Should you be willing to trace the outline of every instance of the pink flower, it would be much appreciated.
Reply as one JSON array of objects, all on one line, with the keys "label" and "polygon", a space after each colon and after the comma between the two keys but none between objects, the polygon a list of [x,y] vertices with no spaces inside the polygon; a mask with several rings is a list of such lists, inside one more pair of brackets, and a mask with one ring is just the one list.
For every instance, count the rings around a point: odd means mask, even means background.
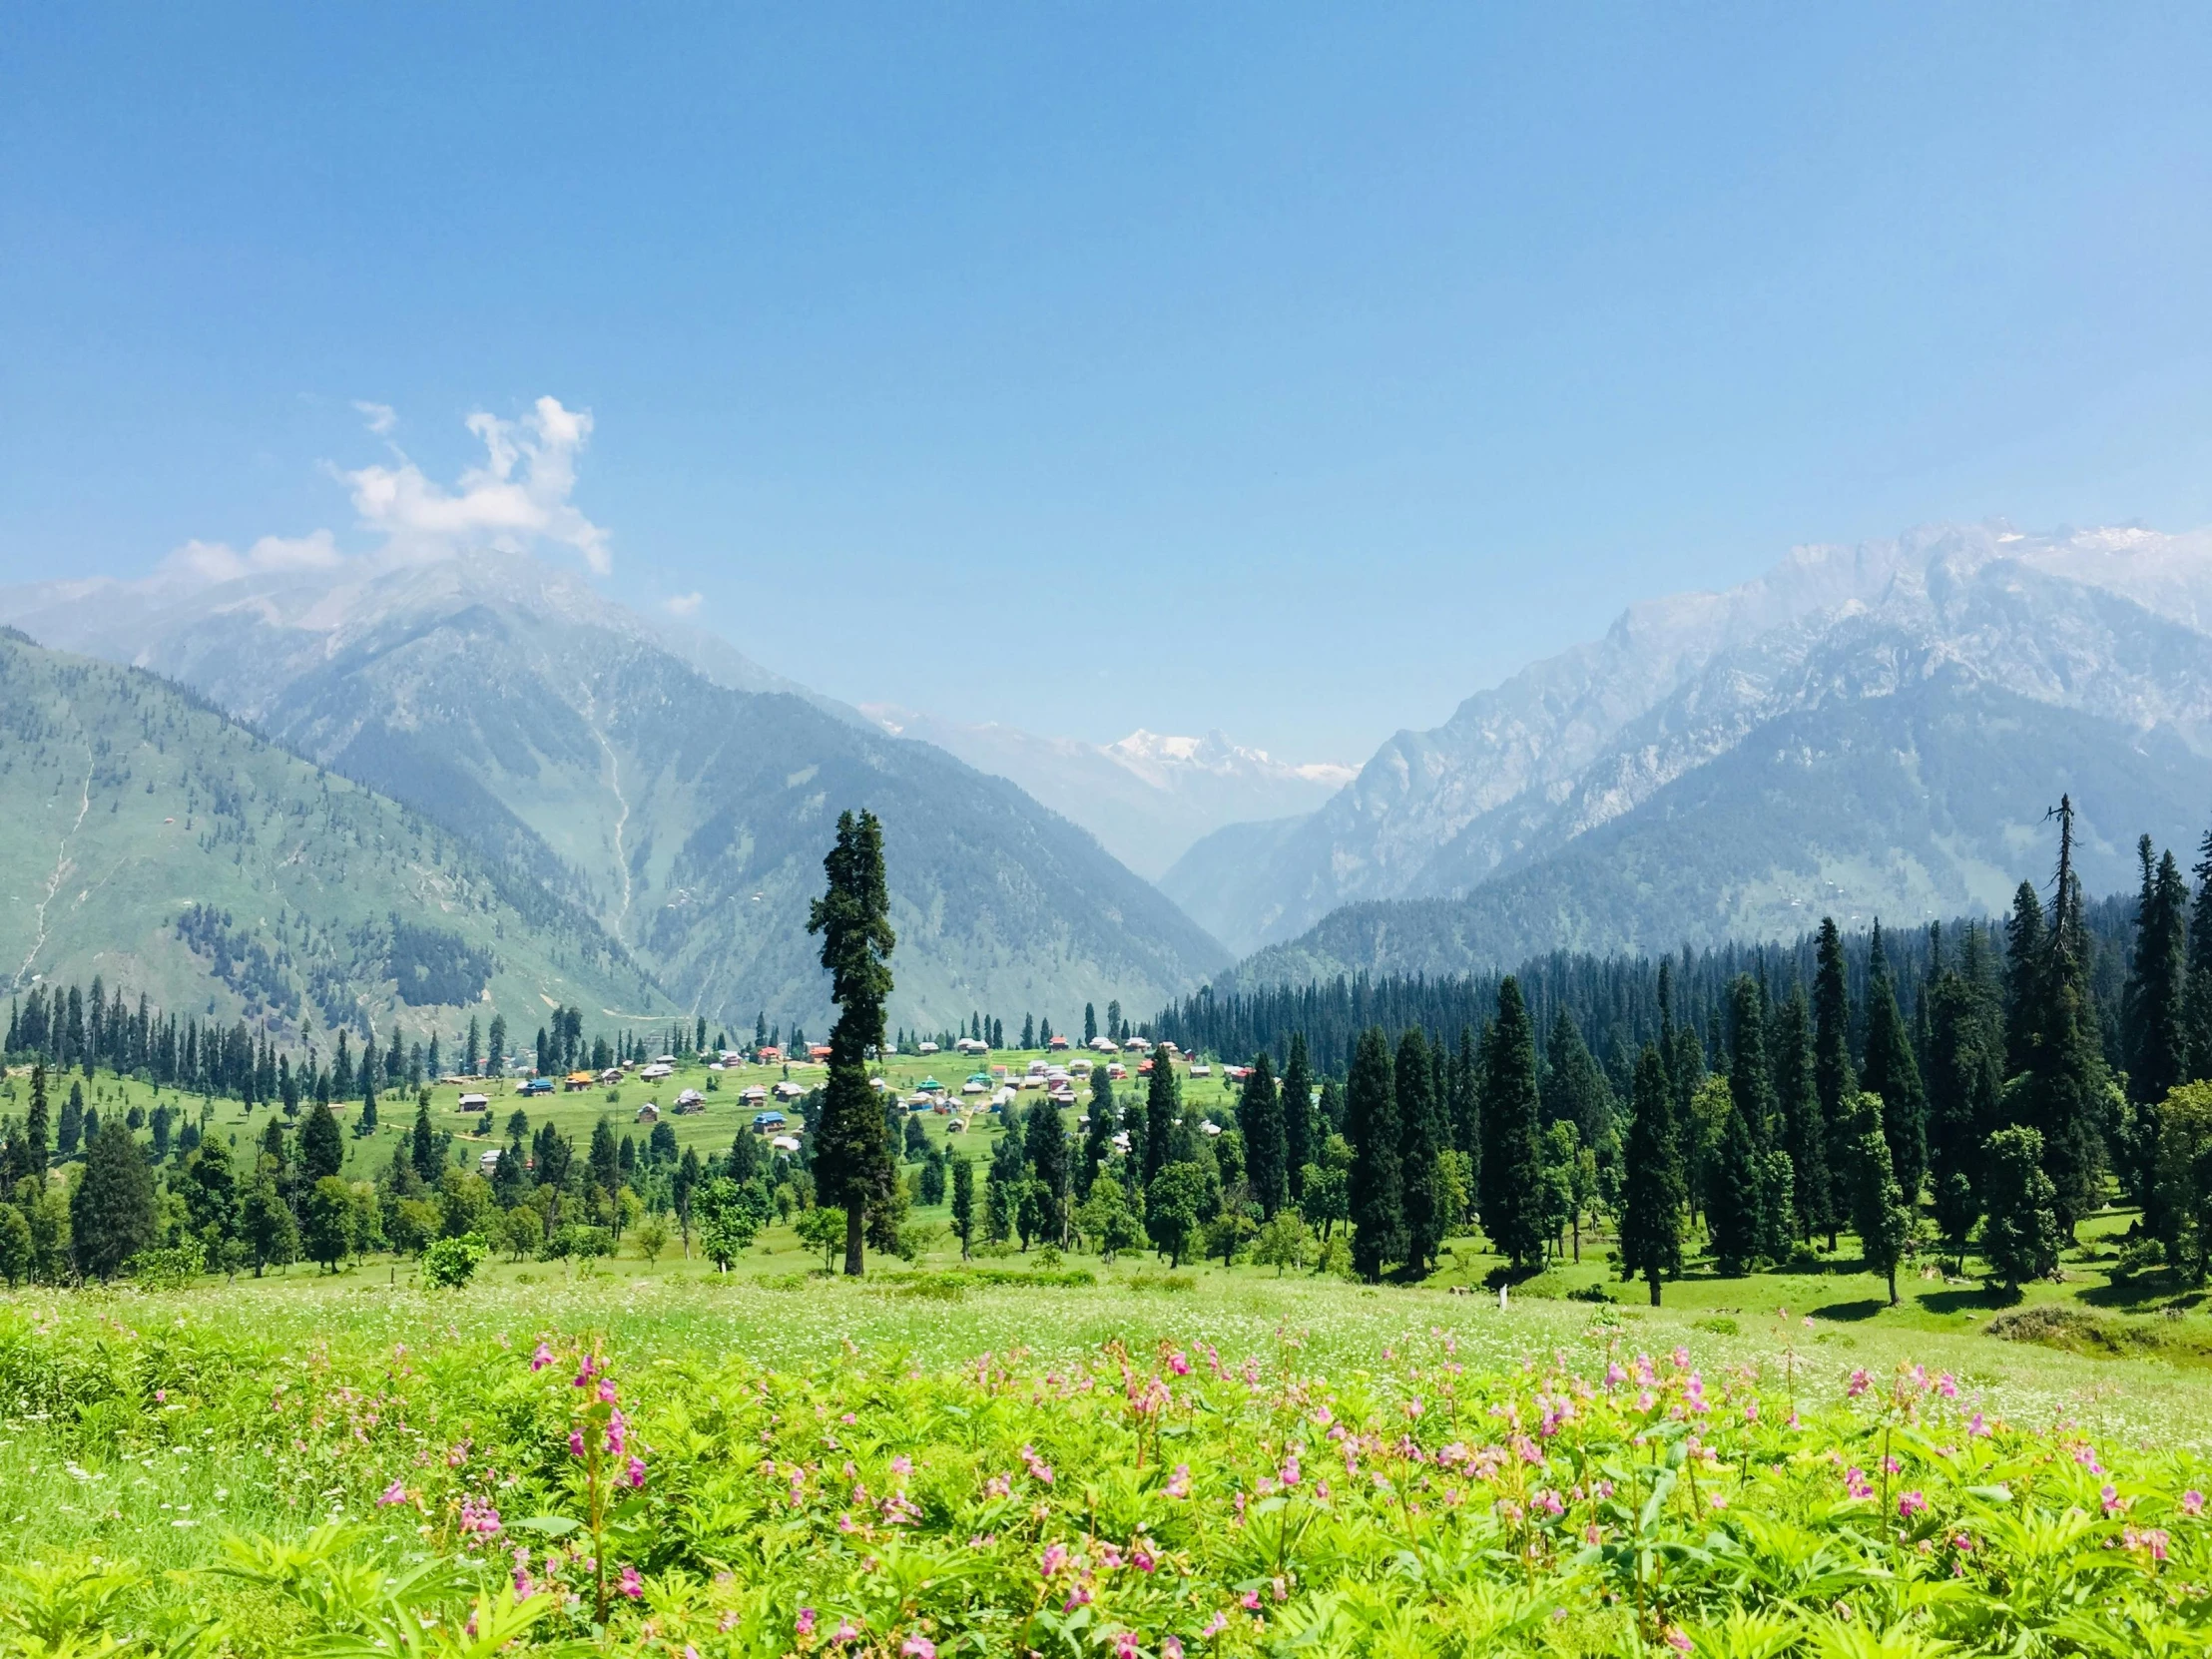
[{"label": "pink flower", "polygon": [[1171,1372],[1178,1377],[1188,1376],[1191,1370],[1188,1358],[1181,1350],[1170,1353],[1168,1365]]},{"label": "pink flower", "polygon": [[910,1461],[904,1454],[893,1457],[889,1465],[891,1474],[901,1480],[910,1477],[912,1470],[912,1465]]},{"label": "pink flower", "polygon": [[1958,1389],[1954,1379],[1949,1373],[1938,1374],[1936,1381],[1935,1389],[1939,1396],[1947,1399],[1957,1397]]},{"label": "pink flower", "polygon": [[1184,1646],[1178,1637],[1170,1635],[1163,1638],[1160,1645],[1161,1659],[1184,1659]]},{"label": "pink flower", "polygon": [[932,1642],[924,1636],[914,1635],[905,1639],[899,1650],[904,1659],[935,1659],[936,1651]]},{"label": "pink flower", "polygon": [[2110,1515],[2127,1507],[2127,1501],[2121,1497],[2114,1485],[2108,1482],[2101,1488],[2100,1497],[2104,1513]]},{"label": "pink flower", "polygon": [[1188,1464],[1177,1464],[1165,1488],[1166,1495],[1175,1498],[1188,1498],[1191,1490],[1191,1476]]},{"label": "pink flower", "polygon": [[395,1506],[404,1502],[406,1498],[406,1493],[401,1479],[395,1477],[375,1501],[377,1507]]},{"label": "pink flower", "polygon": [[797,1637],[803,1638],[813,1635],[816,1623],[816,1611],[812,1606],[800,1608],[795,1625]]},{"label": "pink flower", "polygon": [[581,1389],[589,1386],[598,1370],[598,1362],[596,1357],[587,1355],[582,1360],[579,1373],[571,1384],[575,1387]]},{"label": "pink flower", "polygon": [[1665,1639],[1668,1645],[1681,1653],[1689,1653],[1694,1645],[1690,1637],[1678,1627],[1671,1627],[1666,1632]]},{"label": "pink flower", "polygon": [[642,1597],[643,1589],[643,1580],[634,1565],[626,1565],[622,1570],[619,1582],[620,1594],[634,1600]]},{"label": "pink flower", "polygon": [[1863,1499],[1874,1495],[1874,1489],[1861,1468],[1853,1467],[1846,1472],[1845,1481],[1849,1495],[1855,1499]]},{"label": "pink flower", "polygon": [[1864,1368],[1853,1371],[1847,1385],[1847,1397],[1856,1398],[1865,1394],[1871,1385],[1871,1377]]},{"label": "pink flower", "polygon": [[1227,1627],[1227,1618],[1224,1612],[1217,1610],[1201,1633],[1202,1638],[1211,1638],[1221,1633]]},{"label": "pink flower", "polygon": [[580,1457],[585,1456],[585,1446],[583,1436],[580,1428],[572,1430],[568,1440],[569,1448],[573,1455]]},{"label": "pink flower", "polygon": [[2148,1529],[2140,1530],[2130,1527],[2125,1529],[2123,1536],[2124,1547],[2131,1551],[2141,1551],[2148,1554],[2152,1560],[2161,1562],[2166,1559],[2170,1540],[2168,1533],[2161,1529]]},{"label": "pink flower", "polygon": [[2183,1493],[2179,1501],[2179,1508],[2184,1515],[2194,1518],[2200,1515],[2205,1503],[2204,1493],[2192,1487]]},{"label": "pink flower", "polygon": [[830,1638],[832,1643],[840,1644],[854,1640],[860,1635],[860,1629],[848,1618],[840,1618],[838,1625]]},{"label": "pink flower", "polygon": [[1048,1579],[1056,1575],[1066,1564],[1069,1552],[1064,1544],[1054,1543],[1046,1548],[1040,1558],[1040,1574]]},{"label": "pink flower", "polygon": [[1133,1546],[1130,1562],[1137,1570],[1148,1573],[1156,1570],[1157,1560],[1146,1545],[1141,1541]]},{"label": "pink flower", "polygon": [[1261,1605],[1260,1597],[1257,1590],[1245,1592],[1241,1599],[1241,1604],[1246,1610],[1257,1612]]},{"label": "pink flower", "polygon": [[627,1422],[619,1408],[611,1412],[606,1431],[604,1448],[609,1454],[621,1455],[626,1447]]},{"label": "pink flower", "polygon": [[1116,1636],[1114,1648],[1115,1659],[1139,1659],[1141,1651],[1135,1634],[1129,1631],[1123,1631]]},{"label": "pink flower", "polygon": [[1301,1476],[1300,1462],[1297,1456],[1293,1455],[1286,1458],[1280,1474],[1281,1483],[1288,1488],[1299,1484]]},{"label": "pink flower", "polygon": [[1024,1444],[1020,1453],[1031,1477],[1043,1485],[1052,1485],[1054,1480],[1053,1470],[1041,1458],[1030,1445]]},{"label": "pink flower", "polygon": [[530,1369],[534,1372],[541,1372],[553,1363],[555,1355],[547,1343],[540,1341],[530,1359]]},{"label": "pink flower", "polygon": [[985,1488],[986,1498],[1004,1498],[1010,1494],[1010,1479],[1002,1475],[994,1475],[987,1480]]},{"label": "pink flower", "polygon": [[628,1485],[634,1489],[642,1488],[646,1481],[646,1468],[641,1458],[634,1455],[629,1458],[625,1477]]},{"label": "pink flower", "polygon": [[1929,1504],[1923,1492],[1917,1489],[1904,1492],[1899,1498],[1898,1507],[1901,1517],[1908,1519],[1928,1509]]}]

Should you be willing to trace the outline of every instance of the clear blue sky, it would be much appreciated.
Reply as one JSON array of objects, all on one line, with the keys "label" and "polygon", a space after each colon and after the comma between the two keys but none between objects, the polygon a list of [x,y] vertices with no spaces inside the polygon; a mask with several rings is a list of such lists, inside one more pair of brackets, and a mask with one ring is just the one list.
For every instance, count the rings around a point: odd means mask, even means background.
[{"label": "clear blue sky", "polygon": [[1798,541],[1855,539],[1941,517],[2196,527],[2212,519],[2212,12],[2200,7],[1005,6],[14,8],[0,50],[0,581],[93,570],[137,575],[185,540],[362,533],[336,473],[388,459],[352,404],[391,404],[406,454],[447,483],[481,453],[461,422],[554,396],[596,420],[572,500],[608,537],[611,592],[645,605],[699,591],[701,620],[822,690],[1091,737],[1215,726],[1293,757],[1360,759],[1392,728],[1425,725],[1520,663],[1598,631],[1628,598],[1742,579]]}]

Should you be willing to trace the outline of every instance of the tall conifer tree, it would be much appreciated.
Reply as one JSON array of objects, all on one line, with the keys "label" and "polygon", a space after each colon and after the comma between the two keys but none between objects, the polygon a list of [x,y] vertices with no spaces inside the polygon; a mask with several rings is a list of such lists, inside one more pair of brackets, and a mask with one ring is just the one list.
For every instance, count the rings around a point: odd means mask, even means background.
[{"label": "tall conifer tree", "polygon": [[2187,1080],[2188,892],[2171,850],[2154,862],[2152,840],[2146,833],[2138,844],[2143,883],[2137,910],[2133,957],[2122,995],[2121,1034],[2130,1108],[2124,1173],[2131,1198],[2144,1207],[2153,1232],[2159,1231],[2154,1215],[2159,1106],[2173,1087]]},{"label": "tall conifer tree", "polygon": [[823,935],[821,958],[840,1013],[830,1031],[829,1073],[814,1148],[814,1171],[821,1203],[844,1210],[846,1221],[844,1273],[856,1277],[864,1271],[863,1245],[869,1210],[887,1199],[894,1175],[882,1111],[867,1080],[867,1054],[883,1047],[884,1005],[893,984],[887,958],[896,944],[888,913],[888,894],[880,824],[870,812],[839,816],[834,845],[825,859],[827,891],[811,905],[808,930]]},{"label": "tall conifer tree", "polygon": [[1517,978],[1508,975],[1500,985],[1497,1016],[1483,1061],[1485,1096],[1481,1111],[1485,1139],[1482,1164],[1483,1225],[1495,1248],[1518,1269],[1530,1269],[1540,1262],[1549,1231],[1545,1216],[1539,1094],[1533,1034]]},{"label": "tall conifer tree", "polygon": [[2060,854],[2057,880],[2036,986],[2038,1007],[2029,1036],[2026,1101],[2030,1124],[2042,1133],[2044,1166],[2056,1192],[2058,1219],[2070,1238],[2076,1222],[2096,1208],[2103,1150],[2098,1124],[2106,1074],[2088,974],[2088,946],[2079,877],[2072,864],[2072,811],[2069,797],[2062,797],[2057,813],[2060,821]]},{"label": "tall conifer tree", "polygon": [[1880,1097],[1883,1103],[1881,1129],[1890,1146],[1893,1175],[1910,1206],[1917,1203],[1927,1171],[1926,1095],[1909,1031],[1899,1008],[1883,942],[1879,918],[1873,929],[1869,968],[1866,1052],[1861,1078],[1862,1089]]},{"label": "tall conifer tree", "polygon": [[1827,1140],[1817,1083],[1812,1014],[1803,985],[1798,983],[1780,1007],[1774,1023],[1773,1068],[1784,1146],[1793,1164],[1793,1207],[1801,1239],[1810,1240],[1815,1233],[1827,1233],[1834,1225],[1834,1186],[1827,1162]]},{"label": "tall conifer tree", "polygon": [[154,1244],[157,1220],[154,1175],[119,1115],[102,1128],[87,1151],[85,1174],[70,1203],[70,1235],[79,1273],[105,1281],[113,1277],[130,1258]]},{"label": "tall conifer tree", "polygon": [[1355,1267],[1370,1283],[1379,1282],[1386,1264],[1402,1259],[1406,1245],[1400,1165],[1400,1128],[1395,1107],[1394,1068],[1387,1040],[1381,1027],[1373,1026],[1361,1034],[1346,1083],[1346,1134],[1355,1154],[1350,1176],[1350,1218],[1354,1226],[1353,1255]]},{"label": "tall conifer tree", "polygon": [[1826,1137],[1827,1162],[1832,1181],[1828,1228],[1830,1248],[1834,1249],[1839,1218],[1850,1215],[1852,1174],[1856,1136],[1850,1119],[1858,1082],[1851,1055],[1851,1017],[1848,982],[1840,931],[1832,916],[1824,916],[1819,927],[1813,1005],[1815,1037],[1815,1080]]},{"label": "tall conifer tree", "polygon": [[1263,1049],[1256,1055],[1241,1094],[1237,1112],[1246,1161],[1246,1179],[1265,1219],[1271,1219],[1289,1201],[1288,1147],[1283,1110],[1268,1053]]},{"label": "tall conifer tree", "polygon": [[1632,1084],[1631,1115],[1625,1159],[1620,1251],[1624,1277],[1640,1275],[1647,1279],[1652,1307],[1661,1306],[1663,1280],[1681,1274],[1685,1192],[1672,1108],[1674,1089],[1659,1047],[1648,1043],[1638,1055]]},{"label": "tall conifer tree", "polygon": [[1281,1089],[1281,1113],[1284,1127],[1287,1192],[1293,1202],[1303,1198],[1303,1174],[1306,1165],[1319,1160],[1322,1139],[1315,1132],[1312,1070],[1304,1031],[1293,1031]]},{"label": "tall conifer tree", "polygon": [[1146,1101],[1143,1146],[1144,1187],[1149,1191],[1152,1182],[1172,1159],[1174,1134],[1181,1118],[1181,1103],[1177,1079],[1169,1052],[1163,1044],[1154,1049]]},{"label": "tall conifer tree", "polygon": [[1399,1127],[1399,1152],[1405,1223],[1405,1263],[1412,1275],[1424,1274],[1437,1256],[1449,1221],[1441,1179],[1440,1155],[1445,1148],[1443,1113],[1435,1091],[1434,1067],[1430,1051],[1419,1026],[1409,1026],[1401,1036],[1395,1059],[1394,1088]]}]

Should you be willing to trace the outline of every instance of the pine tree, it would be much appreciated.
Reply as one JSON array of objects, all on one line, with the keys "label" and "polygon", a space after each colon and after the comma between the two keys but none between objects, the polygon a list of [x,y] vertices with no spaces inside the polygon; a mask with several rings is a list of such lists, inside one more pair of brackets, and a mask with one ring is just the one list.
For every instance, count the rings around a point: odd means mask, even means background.
[{"label": "pine tree", "polygon": [[105,1281],[113,1277],[128,1260],[153,1244],[156,1233],[156,1202],[153,1175],[129,1130],[118,1118],[104,1127],[87,1150],[85,1174],[70,1202],[70,1237],[78,1271],[84,1276]]},{"label": "pine tree", "polygon": [[1289,1200],[1288,1143],[1283,1110],[1267,1052],[1263,1049],[1255,1058],[1244,1084],[1237,1110],[1238,1127],[1243,1138],[1247,1180],[1254,1200],[1260,1205],[1263,1219],[1271,1219]]},{"label": "pine tree", "polygon": [[2040,1136],[2032,1127],[2016,1126],[1993,1133],[1986,1144],[1984,1178],[1988,1214],[1983,1231],[1983,1253],[1996,1277],[2012,1292],[2027,1280],[2047,1277],[2056,1270],[2064,1234],[2057,1211],[2057,1190],[2044,1171],[2044,1151]]},{"label": "pine tree", "polygon": [[957,1155],[951,1161],[951,1190],[950,1207],[952,1231],[960,1241],[962,1260],[967,1261],[975,1224],[973,1165],[966,1155]]},{"label": "pine tree", "polygon": [[1831,1198],[1826,1210],[1830,1248],[1834,1250],[1839,1221],[1851,1213],[1852,1175],[1856,1154],[1851,1112],[1859,1086],[1851,1058],[1849,993],[1841,934],[1832,916],[1824,916],[1819,929],[1813,1007],[1815,1030],[1815,1082],[1825,1134],[1826,1160],[1832,1181]]},{"label": "pine tree", "polygon": [[2083,919],[2079,877],[2072,867],[2072,810],[2068,796],[2060,802],[2060,854],[2056,888],[2035,983],[2037,1006],[2027,1033],[2029,1052],[2023,1098],[2028,1124],[2042,1134],[2044,1169],[2056,1190],[2058,1222],[2070,1238],[2077,1222],[2096,1208],[2103,1151],[2098,1125],[2106,1080],[2101,1041],[2088,975],[2089,944]]},{"label": "pine tree", "polygon": [[57,1148],[60,1157],[66,1160],[75,1156],[78,1152],[83,1140],[85,1108],[81,1082],[72,1081],[69,1094],[59,1114]]},{"label": "pine tree", "polygon": [[1437,1097],[1432,1054],[1419,1027],[1409,1026],[1401,1037],[1395,1060],[1393,1090],[1399,1128],[1399,1163],[1405,1233],[1404,1259],[1408,1272],[1417,1276],[1427,1272],[1441,1248],[1450,1219],[1441,1156],[1448,1144],[1442,1101]]},{"label": "pine tree", "polygon": [[1111,1159],[1114,1153],[1113,1138],[1120,1125],[1120,1113],[1114,1098],[1111,1077],[1107,1066],[1102,1063],[1092,1066],[1089,1079],[1090,1100],[1083,1155],[1077,1175],[1077,1192],[1086,1199],[1099,1172]]},{"label": "pine tree", "polygon": [[1386,1037],[1379,1025],[1361,1035],[1346,1086],[1346,1130],[1355,1154],[1350,1179],[1351,1219],[1355,1228],[1353,1255],[1355,1267],[1370,1283],[1380,1282],[1385,1264],[1402,1259],[1406,1244],[1399,1151],[1401,1136],[1395,1105],[1393,1065]]},{"label": "pine tree", "polygon": [[1040,1201],[1045,1207],[1050,1222],[1045,1230],[1054,1243],[1065,1245],[1070,1178],[1067,1144],[1059,1109],[1048,1100],[1040,1100],[1029,1109],[1024,1135],[1024,1151]]},{"label": "pine tree", "polygon": [[1481,1148],[1480,1107],[1481,1086],[1480,1065],[1471,1027],[1462,1023],[1449,1072],[1447,1104],[1452,1146],[1466,1158],[1472,1198],[1478,1192]]},{"label": "pine tree", "polygon": [[426,1184],[435,1184],[441,1173],[439,1148],[426,1101],[419,1101],[409,1142],[409,1156],[411,1167],[418,1178]]},{"label": "pine tree", "polygon": [[2005,984],[2006,1077],[2016,1077],[2030,1070],[2045,1002],[2042,980],[2046,962],[2043,909],[2033,883],[2023,880],[2016,890],[2006,925],[2007,949]]},{"label": "pine tree", "polygon": [[2201,839],[2199,860],[2193,869],[2195,888],[2188,930],[2188,974],[2185,1001],[2185,1039],[2188,1081],[2212,1080],[2212,829]]},{"label": "pine tree", "polygon": [[376,1061],[376,1046],[372,1036],[365,1040],[359,1073],[363,1097],[362,1111],[356,1126],[356,1133],[365,1136],[374,1132],[377,1126]]},{"label": "pine tree", "polygon": [[1774,1023],[1773,1068],[1783,1147],[1790,1156],[1793,1175],[1792,1200],[1799,1238],[1809,1241],[1816,1232],[1825,1233],[1834,1228],[1834,1186],[1827,1162],[1827,1137],[1818,1091],[1811,1008],[1801,983],[1780,1007]]},{"label": "pine tree", "polygon": [[1624,1277],[1644,1276],[1648,1282],[1651,1304],[1660,1307],[1662,1280],[1681,1274],[1685,1194],[1678,1139],[1673,1120],[1673,1084],[1658,1046],[1647,1043],[1638,1056],[1631,1092],[1631,1115],[1625,1159],[1620,1255]]},{"label": "pine tree", "polygon": [[592,1185],[611,1200],[622,1185],[619,1167],[619,1149],[608,1118],[602,1114],[595,1122],[587,1156],[587,1167]]},{"label": "pine tree", "polygon": [[1087,1002],[1084,1004],[1083,1021],[1083,1042],[1087,1047],[1099,1034],[1098,1023],[1093,1003]]},{"label": "pine tree", "polygon": [[1944,1238],[1960,1253],[1981,1209],[1979,1186],[1983,1144],[1995,1121],[2002,1081],[2003,1037],[1995,998],[1989,985],[1979,929],[1968,925],[1959,968],[1947,967],[1941,961],[1939,932],[1933,934],[1935,970],[1921,998],[1928,1012],[1927,1038],[1931,1184],[1937,1224]]},{"label": "pine tree", "polygon": [[1181,1102],[1175,1071],[1168,1051],[1163,1045],[1154,1049],[1145,1110],[1142,1165],[1145,1187],[1148,1192],[1153,1181],[1172,1158],[1174,1133],[1181,1117]]},{"label": "pine tree", "polygon": [[896,942],[888,917],[888,894],[880,825],[871,813],[840,813],[834,845],[825,859],[827,893],[811,905],[808,930],[823,935],[821,958],[840,1013],[830,1033],[829,1075],[813,1149],[819,1203],[843,1210],[847,1220],[844,1272],[853,1277],[863,1273],[863,1237],[868,1208],[887,1196],[894,1177],[881,1109],[868,1082],[865,1056],[883,1044],[884,1004],[893,986],[886,959]]},{"label": "pine tree", "polygon": [[[327,1106],[318,1102],[306,1115],[301,1127],[299,1152],[302,1185],[309,1187],[322,1178],[337,1176],[342,1169],[344,1159],[343,1142],[337,1122]],[[280,1120],[272,1118],[271,1128],[281,1134]]]},{"label": "pine tree", "polygon": [[1293,1203],[1302,1198],[1305,1165],[1318,1160],[1322,1136],[1316,1135],[1311,1064],[1304,1032],[1293,1032],[1280,1093],[1285,1146],[1286,1189]]},{"label": "pine tree", "polygon": [[2157,1232],[2155,1190],[2159,1105],[2171,1090],[2188,1079],[2186,998],[2188,981],[2187,943],[2189,894],[2170,850],[2154,863],[2152,840],[2146,833],[2138,843],[2143,883],[2137,911],[2133,957],[2121,998],[2121,1044],[2127,1070],[2127,1097],[2131,1107],[2123,1172],[2130,1197],[2145,1209],[2147,1223]]},{"label": "pine tree", "polygon": [[43,1065],[34,1064],[30,1080],[28,1108],[21,1142],[25,1164],[24,1174],[36,1179],[43,1189],[50,1161],[48,1107],[46,1075]]},{"label": "pine tree", "polygon": [[1574,1122],[1583,1148],[1602,1148],[1615,1138],[1611,1087],[1589,1049],[1571,1012],[1563,1009],[1554,1017],[1546,1045],[1546,1060],[1541,1087],[1542,1117],[1546,1124],[1562,1121]]},{"label": "pine tree", "polygon": [[1911,1219],[1904,1192],[1892,1169],[1888,1139],[1879,1127],[1879,1103],[1863,1096],[1865,1105],[1853,1114],[1868,1126],[1859,1138],[1853,1169],[1853,1222],[1860,1239],[1866,1270],[1887,1281],[1890,1306],[1898,1306],[1897,1269],[1910,1233]]},{"label": "pine tree", "polygon": [[1750,1126],[1752,1116],[1731,1098],[1725,1117],[1717,1167],[1709,1189],[1706,1207],[1712,1246],[1724,1277],[1744,1274],[1757,1252],[1762,1223],[1760,1153]]},{"label": "pine tree", "polygon": [[1885,952],[1879,919],[1874,926],[1870,956],[1865,1060],[1861,1072],[1861,1088],[1883,1100],[1882,1129],[1890,1145],[1893,1173],[1910,1206],[1917,1204],[1927,1171],[1927,1102],[1920,1071],[1908,1030],[1899,1008]]},{"label": "pine tree", "polygon": [[1485,1094],[1480,1113],[1485,1136],[1481,1169],[1483,1225],[1494,1247],[1520,1271],[1540,1264],[1547,1234],[1543,1219],[1543,1167],[1534,1040],[1517,978],[1508,975],[1500,984],[1497,1015],[1482,1062]]}]

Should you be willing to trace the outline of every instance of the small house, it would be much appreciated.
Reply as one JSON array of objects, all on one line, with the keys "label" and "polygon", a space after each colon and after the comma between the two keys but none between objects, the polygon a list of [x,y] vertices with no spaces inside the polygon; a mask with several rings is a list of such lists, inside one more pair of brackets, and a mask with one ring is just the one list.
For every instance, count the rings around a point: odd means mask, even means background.
[{"label": "small house", "polygon": [[704,1111],[706,1103],[703,1095],[699,1090],[685,1089],[677,1097],[677,1109],[694,1108]]},{"label": "small house", "polygon": [[641,1106],[635,1114],[634,1121],[641,1123],[658,1123],[660,1116],[659,1109],[655,1103],[647,1102]]},{"label": "small house", "polygon": [[592,1087],[597,1080],[594,1073],[588,1070],[580,1070],[568,1074],[564,1080],[565,1092],[579,1092]]},{"label": "small house", "polygon": [[459,1097],[457,1109],[464,1112],[486,1110],[489,1105],[489,1097],[482,1093],[464,1093]]}]

